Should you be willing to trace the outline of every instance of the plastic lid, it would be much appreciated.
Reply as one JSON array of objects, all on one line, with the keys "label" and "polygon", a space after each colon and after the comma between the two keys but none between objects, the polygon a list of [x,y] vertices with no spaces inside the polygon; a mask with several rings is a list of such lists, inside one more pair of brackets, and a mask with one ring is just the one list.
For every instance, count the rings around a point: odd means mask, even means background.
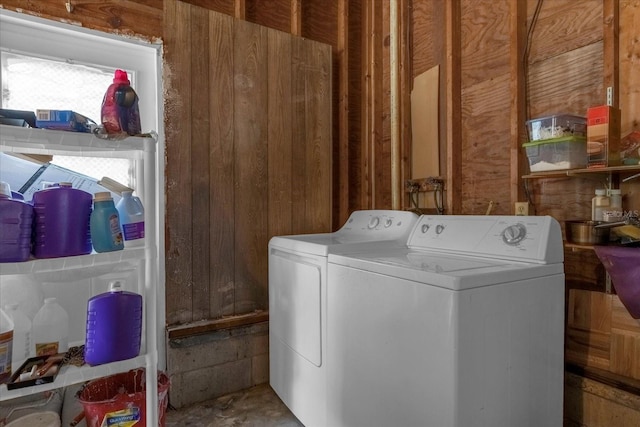
[{"label": "plastic lid", "polygon": [[114,76],[113,83],[121,83],[130,84],[130,82],[128,78],[127,72],[123,70],[117,69]]},{"label": "plastic lid", "polygon": [[121,192],[121,196],[124,198],[125,197],[131,197],[133,192],[132,190],[126,190]]},{"label": "plastic lid", "polygon": [[45,298],[44,301],[45,304],[49,304],[54,303],[56,302],[56,298],[55,297],[51,297],[49,298]]},{"label": "plastic lid", "polygon": [[112,200],[111,193],[109,192],[96,192],[94,195],[94,201],[105,201]]},{"label": "plastic lid", "polygon": [[11,198],[12,196],[10,186],[7,182],[1,181],[0,182],[0,197],[5,198]]},{"label": "plastic lid", "polygon": [[604,189],[596,189],[595,191],[595,195],[599,196],[603,196],[606,195],[606,190]]},{"label": "plastic lid", "polygon": [[122,290],[121,282],[119,281],[113,281],[109,283],[110,292],[121,292]]},{"label": "plastic lid", "polygon": [[59,185],[59,187],[63,187],[68,188],[72,187],[72,183],[70,182],[61,182],[57,185]]},{"label": "plastic lid", "polygon": [[620,195],[622,194],[621,189],[611,189],[610,191],[610,195]]}]

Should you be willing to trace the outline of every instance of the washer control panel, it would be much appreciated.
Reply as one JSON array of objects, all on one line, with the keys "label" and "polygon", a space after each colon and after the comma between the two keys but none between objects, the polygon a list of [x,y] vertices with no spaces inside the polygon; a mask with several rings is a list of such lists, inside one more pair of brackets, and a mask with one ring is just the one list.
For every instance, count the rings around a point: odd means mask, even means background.
[{"label": "washer control panel", "polygon": [[374,235],[378,238],[386,238],[393,239],[409,233],[417,222],[419,217],[414,213],[406,211],[388,210],[365,210],[353,212],[342,228],[335,233],[338,235]]},{"label": "washer control panel", "polygon": [[436,216],[422,215],[407,242],[410,248],[442,250],[463,254],[541,262],[555,262],[563,260],[562,234],[558,222],[549,216]]}]

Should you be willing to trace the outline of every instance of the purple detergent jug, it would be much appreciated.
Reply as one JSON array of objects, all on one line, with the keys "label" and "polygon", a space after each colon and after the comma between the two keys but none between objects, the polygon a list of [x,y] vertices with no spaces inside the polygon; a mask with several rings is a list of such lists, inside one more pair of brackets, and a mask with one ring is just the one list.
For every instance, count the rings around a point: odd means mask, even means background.
[{"label": "purple detergent jug", "polygon": [[120,281],[112,281],[110,285],[110,291],[93,297],[88,301],[87,312],[86,334],[84,359],[90,365],[98,365],[133,358],[139,354],[141,343],[142,321],[142,296],[132,292],[122,291]]},{"label": "purple detergent jug", "polygon": [[14,199],[8,183],[0,182],[0,262],[20,262],[29,260],[31,249],[31,239],[33,215],[33,207],[21,200]]},{"label": "purple detergent jug", "polygon": [[33,253],[36,258],[49,258],[82,255],[91,253],[92,247],[90,233],[90,218],[92,207],[92,195],[82,190],[72,188],[72,184],[63,182],[56,186],[35,192],[33,196],[33,203],[35,212],[34,227],[34,240]]}]

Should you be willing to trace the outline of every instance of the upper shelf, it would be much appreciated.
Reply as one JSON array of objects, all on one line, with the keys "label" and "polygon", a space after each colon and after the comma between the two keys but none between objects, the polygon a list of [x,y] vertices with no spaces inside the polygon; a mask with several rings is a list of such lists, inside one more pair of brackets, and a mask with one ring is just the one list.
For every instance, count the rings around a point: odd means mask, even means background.
[{"label": "upper shelf", "polygon": [[617,166],[598,168],[570,169],[556,170],[537,172],[522,176],[523,179],[534,179],[556,177],[567,177],[585,175],[617,173],[616,174],[631,172],[640,172],[640,165],[633,165],[631,166]]},{"label": "upper shelf", "polygon": [[101,157],[141,157],[144,151],[155,152],[155,136],[145,137],[129,137],[121,139],[108,139],[87,133],[52,130],[33,128],[28,128],[6,125],[0,125],[0,151],[30,154],[41,154],[50,155],[54,154],[75,156],[82,155]]},{"label": "upper shelf", "polygon": [[33,259],[23,262],[18,262],[0,263],[0,276],[7,275],[27,274],[42,275],[46,275],[49,281],[70,280],[77,280],[82,274],[82,270],[91,270],[91,276],[95,276],[95,271],[101,269],[106,272],[114,271],[116,265],[121,264],[132,264],[144,259],[146,255],[145,248],[125,248],[124,250],[75,256],[43,259]]}]

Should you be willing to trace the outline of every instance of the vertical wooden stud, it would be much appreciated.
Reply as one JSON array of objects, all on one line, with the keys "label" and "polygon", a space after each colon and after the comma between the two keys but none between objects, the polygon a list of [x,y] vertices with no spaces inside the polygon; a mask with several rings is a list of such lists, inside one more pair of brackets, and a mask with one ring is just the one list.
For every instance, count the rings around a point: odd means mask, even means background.
[{"label": "vertical wooden stud", "polygon": [[515,212],[515,202],[525,201],[522,179],[525,169],[525,160],[521,146],[524,141],[526,113],[525,85],[526,81],[524,74],[525,70],[523,54],[525,50],[526,36],[526,20],[527,16],[526,0],[511,0],[510,5],[511,12],[510,29],[510,71],[511,75],[510,84],[511,101],[510,110],[510,123],[511,127],[510,134],[511,143],[510,196],[511,205]]},{"label": "vertical wooden stud", "polygon": [[620,20],[619,11],[619,0],[603,0],[603,42],[604,72],[603,81],[605,90],[610,87],[613,93],[612,106],[619,108],[619,96],[620,92],[619,87],[619,24]]},{"label": "vertical wooden stud", "polygon": [[445,1],[445,33],[446,55],[445,67],[446,79],[446,96],[445,101],[447,153],[447,181],[446,204],[449,208],[449,214],[460,214],[462,204],[461,200],[462,190],[462,167],[461,163],[462,153],[461,101],[461,9],[460,0]]}]

